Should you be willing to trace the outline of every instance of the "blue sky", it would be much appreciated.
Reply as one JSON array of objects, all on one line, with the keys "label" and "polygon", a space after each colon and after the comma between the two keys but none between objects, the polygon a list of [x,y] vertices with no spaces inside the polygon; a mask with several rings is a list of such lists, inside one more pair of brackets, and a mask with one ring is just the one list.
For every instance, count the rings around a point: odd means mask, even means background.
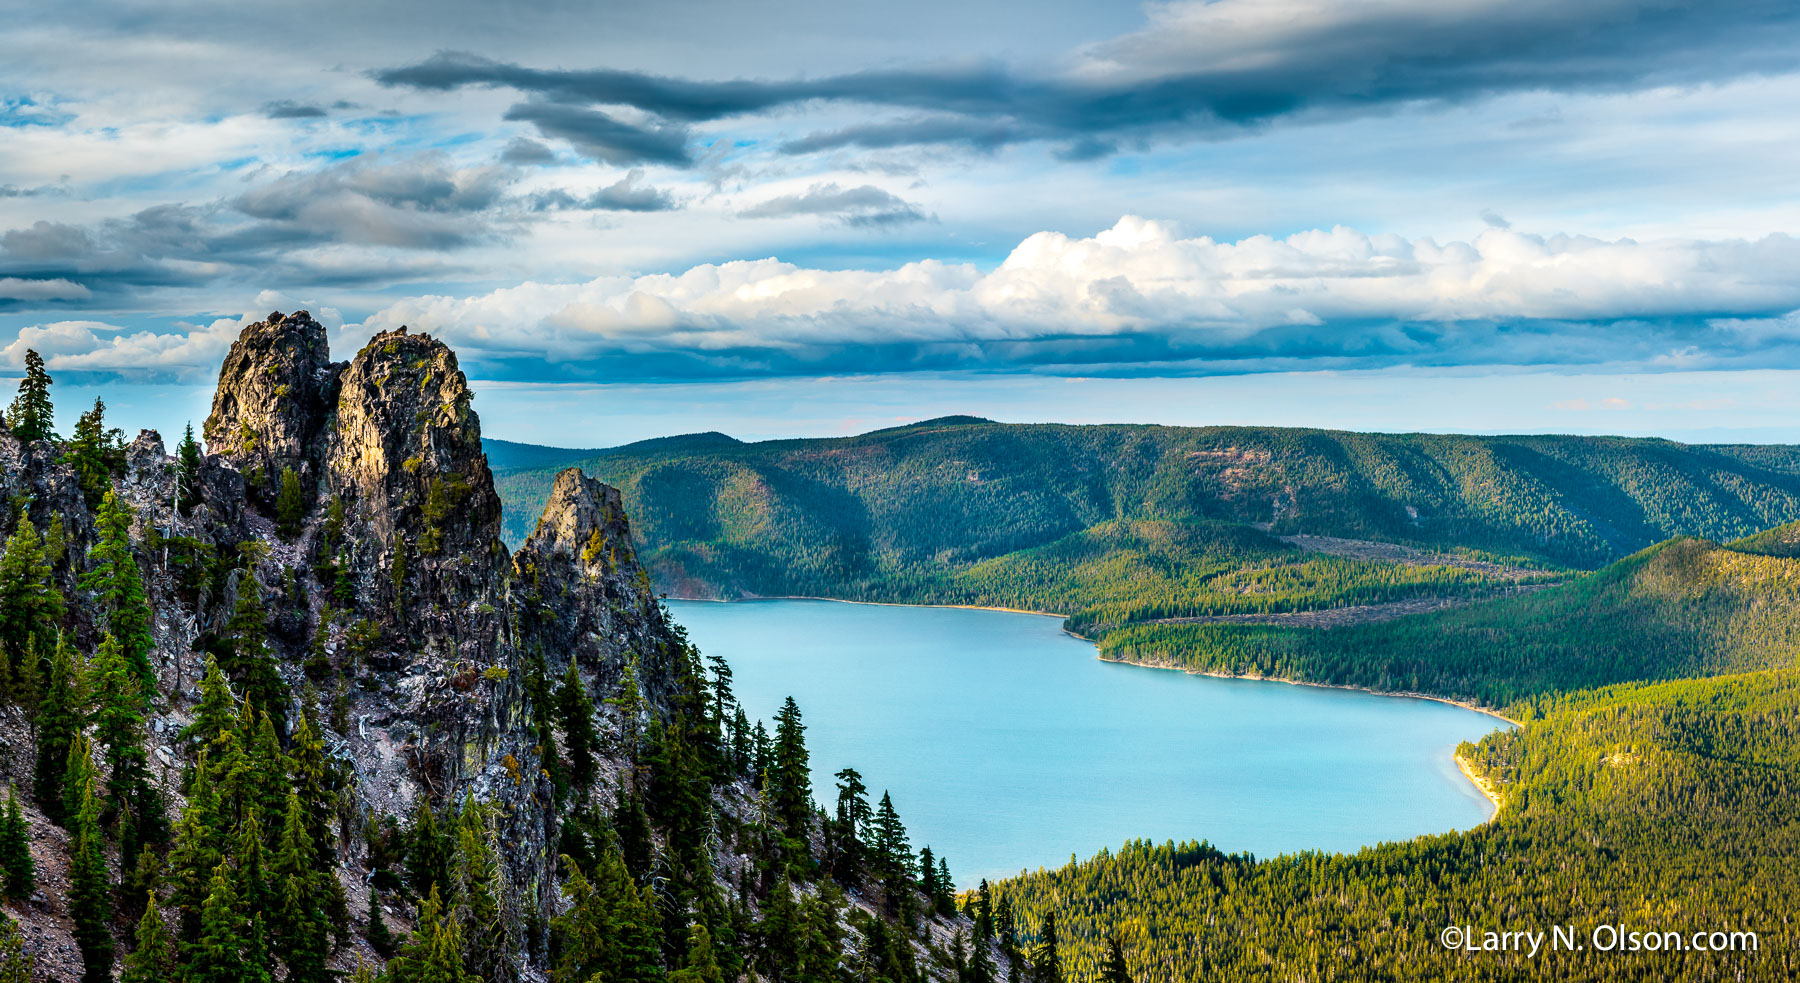
[{"label": "blue sky", "polygon": [[13,12],[0,36],[0,374],[34,347],[47,357],[66,405],[104,393],[122,424],[172,429],[205,406],[207,386],[237,330],[272,310],[311,309],[346,353],[371,331],[409,323],[457,346],[491,435],[581,447],[704,428],[755,436],[838,433],[958,411],[1016,420],[1272,423],[1378,429],[1656,433],[1684,439],[1799,440],[1800,230],[1800,12],[1790,3],[1495,0],[1222,0],[1152,4],[932,2],[895,7],[810,1],[635,5],[332,2],[270,8],[210,1],[154,5],[76,2]]}]

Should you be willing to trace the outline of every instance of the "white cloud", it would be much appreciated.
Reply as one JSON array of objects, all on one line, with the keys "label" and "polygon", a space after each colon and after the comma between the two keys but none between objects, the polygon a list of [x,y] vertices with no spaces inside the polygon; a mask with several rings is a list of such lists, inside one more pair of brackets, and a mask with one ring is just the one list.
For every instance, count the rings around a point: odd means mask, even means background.
[{"label": "white cloud", "polygon": [[14,341],[2,350],[12,365],[22,366],[27,348],[38,351],[50,371],[115,374],[137,377],[201,377],[214,372],[243,327],[258,318],[247,314],[240,318],[220,318],[204,326],[188,326],[190,330],[165,332],[136,331],[97,321],[66,321],[23,327]]},{"label": "white cloud", "polygon": [[1778,234],[1757,241],[1603,240],[1578,236],[1540,237],[1492,227],[1470,241],[1443,243],[1338,228],[1228,242],[1182,237],[1166,224],[1129,216],[1089,239],[1042,231],[1027,238],[994,270],[927,260],[884,271],[809,269],[771,259],[700,265],[679,274],[602,278],[575,284],[526,283],[473,297],[424,296],[395,303],[367,319],[370,329],[410,323],[470,348],[571,358],[611,349],[773,347],[1007,340],[1152,332],[1202,344],[1227,342],[1278,326],[1314,326],[1314,334],[1342,341],[1371,321],[1431,323],[1689,317],[1720,310],[1800,308],[1800,284],[1790,274],[1800,263],[1800,241]]}]

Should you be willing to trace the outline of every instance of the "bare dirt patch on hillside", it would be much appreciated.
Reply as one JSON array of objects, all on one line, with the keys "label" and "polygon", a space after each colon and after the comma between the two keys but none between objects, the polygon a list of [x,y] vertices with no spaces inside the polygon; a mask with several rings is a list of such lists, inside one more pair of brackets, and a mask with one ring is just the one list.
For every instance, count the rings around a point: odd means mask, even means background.
[{"label": "bare dirt patch on hillside", "polygon": [[1278,537],[1283,541],[1306,550],[1355,559],[1393,562],[1416,566],[1445,566],[1470,570],[1490,577],[1518,581],[1545,576],[1548,571],[1505,565],[1452,553],[1433,552],[1392,543],[1314,535],[1291,535]]}]

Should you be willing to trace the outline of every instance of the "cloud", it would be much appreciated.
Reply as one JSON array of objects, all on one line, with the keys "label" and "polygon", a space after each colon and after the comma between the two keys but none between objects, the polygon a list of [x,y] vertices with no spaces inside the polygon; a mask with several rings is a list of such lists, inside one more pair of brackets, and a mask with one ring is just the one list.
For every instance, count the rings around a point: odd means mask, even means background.
[{"label": "cloud", "polygon": [[884,226],[925,220],[926,216],[914,204],[871,184],[846,189],[834,183],[813,184],[806,192],[774,197],[738,212],[742,217],[757,218],[816,216],[834,219],[850,226]]},{"label": "cloud", "polygon": [[500,159],[503,163],[523,165],[539,165],[553,163],[558,159],[555,152],[542,143],[522,137],[517,137],[512,140],[502,152]]},{"label": "cloud", "polygon": [[480,370],[505,377],[742,376],[945,368],[1143,374],[1394,365],[1662,364],[1673,351],[1719,366],[1749,360],[1800,362],[1800,343],[1776,349],[1714,327],[1708,315],[1721,310],[1784,311],[1800,308],[1800,285],[1788,274],[1800,260],[1800,242],[1779,234],[1759,240],[1606,240],[1489,229],[1472,241],[1443,243],[1338,228],[1228,242],[1180,236],[1164,223],[1129,217],[1088,239],[1046,231],[1027,237],[993,270],[926,260],[887,270],[821,270],[766,259],[697,266],[682,273],[603,278],[575,284],[526,283],[475,297],[428,296],[397,302],[366,320],[368,330],[408,325],[447,336]]},{"label": "cloud", "polygon": [[[456,167],[440,153],[390,158],[358,157],[316,169],[286,171],[229,197],[199,204],[167,203],[143,208],[131,215],[80,226],[41,220],[0,234],[0,309],[69,305],[94,295],[121,296],[143,287],[192,287],[232,276],[254,274],[261,283],[345,284],[411,277],[444,267],[441,253],[489,241],[520,207],[508,193],[516,172],[502,166]],[[418,254],[416,259],[369,253],[381,250]],[[643,192],[628,183],[622,190]]]},{"label": "cloud", "polygon": [[568,141],[586,156],[598,161],[622,166],[643,163],[685,166],[694,162],[687,148],[688,132],[685,127],[656,124],[636,125],[624,122],[605,112],[546,102],[526,102],[512,106],[504,116],[505,120],[530,122],[543,135]]},{"label": "cloud", "polygon": [[[1454,103],[1515,92],[1608,92],[1657,85],[1684,85],[1789,69],[1800,34],[1800,7],[1763,0],[1597,0],[1576,4],[1537,0],[1470,0],[1448,5],[1432,0],[1185,0],[1150,4],[1145,28],[1072,52],[1058,69],[1027,71],[995,63],[945,63],[804,78],[708,81],[613,69],[545,70],[449,50],[420,62],[370,73],[383,85],[435,92],[474,86],[513,89],[532,97],[506,113],[609,163],[692,164],[686,145],[690,125],[830,102],[885,108],[902,115],[792,139],[783,146],[790,153],[944,143],[987,149],[1028,140],[1060,143],[1064,158],[1089,158],[1153,140],[1226,135],[1286,118],[1366,115],[1407,103]],[[634,124],[585,105],[635,108],[650,120]]]},{"label": "cloud", "polygon": [[27,279],[12,277],[0,277],[0,299],[37,301],[46,300],[74,300],[88,298],[90,290],[79,284],[65,279]]},{"label": "cloud", "polygon": [[669,211],[681,207],[670,192],[643,183],[644,175],[641,169],[633,169],[617,182],[600,188],[585,196],[578,196],[562,189],[540,192],[531,197],[532,207],[538,211],[561,210],[582,210],[644,212]]},{"label": "cloud", "polygon": [[326,109],[315,105],[302,104],[289,100],[279,100],[266,103],[262,108],[263,114],[271,119],[295,119],[322,118],[329,115]]},{"label": "cloud", "polygon": [[13,366],[22,366],[27,349],[39,351],[52,374],[61,373],[83,380],[102,378],[128,378],[141,381],[158,380],[190,381],[211,376],[244,326],[257,318],[248,315],[238,319],[218,319],[205,326],[189,326],[189,330],[168,332],[132,331],[119,326],[97,321],[63,321],[25,327],[11,344],[0,350]]}]

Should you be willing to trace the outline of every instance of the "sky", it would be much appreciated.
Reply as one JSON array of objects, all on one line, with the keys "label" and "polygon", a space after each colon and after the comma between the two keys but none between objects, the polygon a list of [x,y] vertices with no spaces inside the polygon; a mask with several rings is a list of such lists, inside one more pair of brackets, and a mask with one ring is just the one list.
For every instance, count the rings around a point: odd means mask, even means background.
[{"label": "sky", "polygon": [[17,375],[27,348],[47,358],[65,417],[103,395],[117,424],[173,431],[203,416],[219,362],[242,326],[276,311],[311,310],[345,358],[372,332],[407,324],[457,348],[489,436],[584,448],[701,429],[750,438],[846,433],[957,412],[1021,421],[1281,424],[1379,430],[1650,433],[1682,440],[1800,441],[1800,188],[1800,5],[1766,0],[1210,0],[1129,5],[1085,0],[850,2],[314,2],[284,5],[126,0],[29,5],[0,3],[0,382]]}]

